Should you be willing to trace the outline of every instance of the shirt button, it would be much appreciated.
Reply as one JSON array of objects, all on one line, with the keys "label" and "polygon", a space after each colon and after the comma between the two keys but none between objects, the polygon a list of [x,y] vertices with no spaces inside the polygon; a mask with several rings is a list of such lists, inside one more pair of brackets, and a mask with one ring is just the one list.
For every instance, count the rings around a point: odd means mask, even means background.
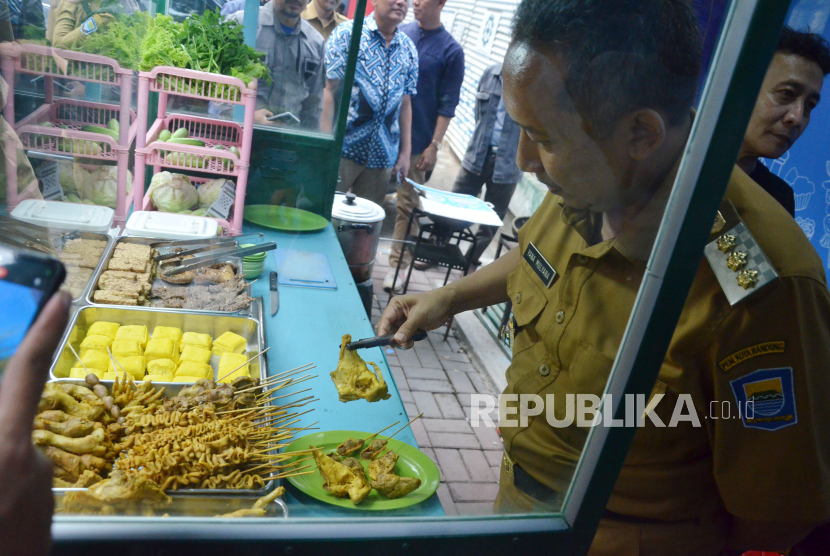
[{"label": "shirt button", "polygon": [[548,376],[550,373],[550,369],[549,365],[546,364],[542,364],[539,368],[539,372],[541,376]]},{"label": "shirt button", "polygon": [[587,264],[587,263],[589,259],[587,256],[583,255],[578,255],[577,259],[580,264]]},{"label": "shirt button", "polygon": [[519,292],[515,295],[514,300],[516,304],[520,304],[521,302],[522,296],[521,292]]},{"label": "shirt button", "polygon": [[556,314],[555,318],[556,322],[561,324],[564,320],[565,315],[564,311],[560,311]]}]

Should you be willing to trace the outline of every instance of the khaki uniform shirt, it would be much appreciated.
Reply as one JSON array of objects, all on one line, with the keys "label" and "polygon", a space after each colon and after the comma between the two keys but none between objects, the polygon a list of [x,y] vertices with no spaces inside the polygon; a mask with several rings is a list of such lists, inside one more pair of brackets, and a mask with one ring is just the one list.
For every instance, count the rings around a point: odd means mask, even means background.
[{"label": "khaki uniform shirt", "polygon": [[[81,27],[82,23],[90,17],[79,0],[59,0],[53,21],[51,8],[49,22],[54,21],[54,27],[47,26],[47,37],[55,48],[70,49],[76,48],[86,37]],[[99,9],[101,2],[93,0],[89,4],[93,10]]]},{"label": "khaki uniform shirt", "polygon": [[302,12],[301,17],[313,26],[323,37],[326,42],[336,26],[350,19],[336,11],[335,10],[333,19],[326,25],[323,24],[314,5],[313,1],[310,1],[306,9]]},{"label": "khaki uniform shirt", "polygon": [[[667,394],[653,412],[668,425],[679,394],[691,394],[702,427],[684,421],[675,428],[657,428],[648,420],[637,432],[606,508],[628,516],[672,521],[694,519],[725,510],[743,519],[826,521],[830,516],[830,323],[830,297],[820,259],[799,227],[778,203],[736,167],[725,194],[781,277],[759,292],[731,307],[707,262],[703,257],[653,391]],[[560,198],[549,194],[519,234],[521,254],[531,241],[559,274],[548,289],[525,260],[508,277],[508,291],[513,302],[516,328],[513,361],[507,372],[507,394],[553,394],[556,418],[564,418],[566,393],[602,393],[628,321],[671,186],[667,180],[630,228],[614,239],[598,242],[601,216],[564,207]],[[506,450],[525,471],[552,490],[566,492],[589,430],[577,427],[551,428],[543,414],[530,418],[526,428],[500,426]],[[771,430],[759,420],[748,425],[736,415],[741,395],[761,394],[767,390],[794,403],[779,429]],[[722,417],[721,402],[729,402],[732,419],[706,418],[716,406],[716,417]],[[764,380],[753,372],[768,369],[781,380]],[[772,342],[781,349],[754,348]]]},{"label": "khaki uniform shirt", "polygon": [[[7,202],[7,177],[9,172],[16,172],[18,193],[25,193],[25,198],[42,199],[37,180],[32,167],[26,155],[22,144],[18,136],[4,118],[0,114],[0,202]],[[9,88],[6,82],[0,77],[0,112],[5,106],[6,99],[9,92]],[[6,152],[10,149],[14,149],[14,155],[6,157]]]}]

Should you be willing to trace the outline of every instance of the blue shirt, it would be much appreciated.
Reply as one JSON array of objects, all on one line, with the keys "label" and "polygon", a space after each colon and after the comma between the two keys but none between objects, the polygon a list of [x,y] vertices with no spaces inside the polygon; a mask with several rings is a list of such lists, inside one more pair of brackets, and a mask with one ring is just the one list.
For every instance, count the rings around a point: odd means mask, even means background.
[{"label": "blue shirt", "polygon": [[[389,46],[379,30],[373,16],[369,16],[364,20],[353,87],[351,94],[342,156],[368,168],[391,168],[396,163],[399,152],[400,130],[399,119],[402,96],[416,94],[418,78],[418,53],[412,41],[402,32],[396,32]],[[353,21],[347,21],[336,27],[325,46],[326,75],[329,80],[340,80],[344,79]]]},{"label": "blue shirt", "polygon": [[433,138],[438,116],[454,117],[464,76],[464,53],[460,45],[442,25],[432,30],[421,30],[417,20],[399,27],[414,43],[418,52],[419,69],[417,95],[412,100],[412,154],[422,153],[430,144]]}]

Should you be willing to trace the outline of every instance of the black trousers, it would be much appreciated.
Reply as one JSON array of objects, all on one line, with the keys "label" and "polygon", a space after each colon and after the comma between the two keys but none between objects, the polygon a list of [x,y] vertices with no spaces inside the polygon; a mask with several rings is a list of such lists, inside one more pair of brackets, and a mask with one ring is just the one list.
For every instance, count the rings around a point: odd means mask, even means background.
[{"label": "black trousers", "polygon": [[[496,156],[496,151],[492,147],[488,152],[481,173],[477,174],[468,171],[462,167],[453,186],[453,192],[478,196],[481,192],[482,187],[486,185],[484,201],[492,203],[495,211],[502,220],[505,216],[508,206],[516,187],[517,183],[494,183],[492,179],[494,171]],[[479,225],[476,234],[476,246],[470,261],[475,264],[479,264],[479,258],[486,249],[499,229],[499,227]]]}]

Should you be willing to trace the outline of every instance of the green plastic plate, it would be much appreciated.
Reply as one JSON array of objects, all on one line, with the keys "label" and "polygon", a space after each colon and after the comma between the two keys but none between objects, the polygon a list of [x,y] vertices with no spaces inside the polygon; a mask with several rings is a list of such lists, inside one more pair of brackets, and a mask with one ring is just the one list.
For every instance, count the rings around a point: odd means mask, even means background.
[{"label": "green plastic plate", "polygon": [[[421,487],[404,497],[389,500],[373,489],[364,502],[356,506],[347,498],[339,498],[323,489],[323,479],[312,459],[302,463],[301,466],[311,463],[314,474],[291,476],[287,480],[304,493],[316,499],[341,507],[361,510],[378,511],[403,508],[425,501],[437,490],[440,480],[439,470],[433,461],[417,448],[393,438],[389,440],[388,448],[399,454],[396,470],[396,474],[407,477],[417,477],[421,479]],[[349,438],[366,438],[373,433],[343,430],[336,430],[312,434],[295,440],[284,449],[285,452],[306,450],[312,445],[317,447],[327,454],[335,450],[338,445]],[[369,462],[361,460],[365,470]]]},{"label": "green plastic plate", "polygon": [[310,232],[322,230],[328,225],[328,221],[321,216],[308,211],[291,207],[272,205],[251,205],[245,206],[244,215],[244,220],[265,227],[281,231],[294,232]]}]

